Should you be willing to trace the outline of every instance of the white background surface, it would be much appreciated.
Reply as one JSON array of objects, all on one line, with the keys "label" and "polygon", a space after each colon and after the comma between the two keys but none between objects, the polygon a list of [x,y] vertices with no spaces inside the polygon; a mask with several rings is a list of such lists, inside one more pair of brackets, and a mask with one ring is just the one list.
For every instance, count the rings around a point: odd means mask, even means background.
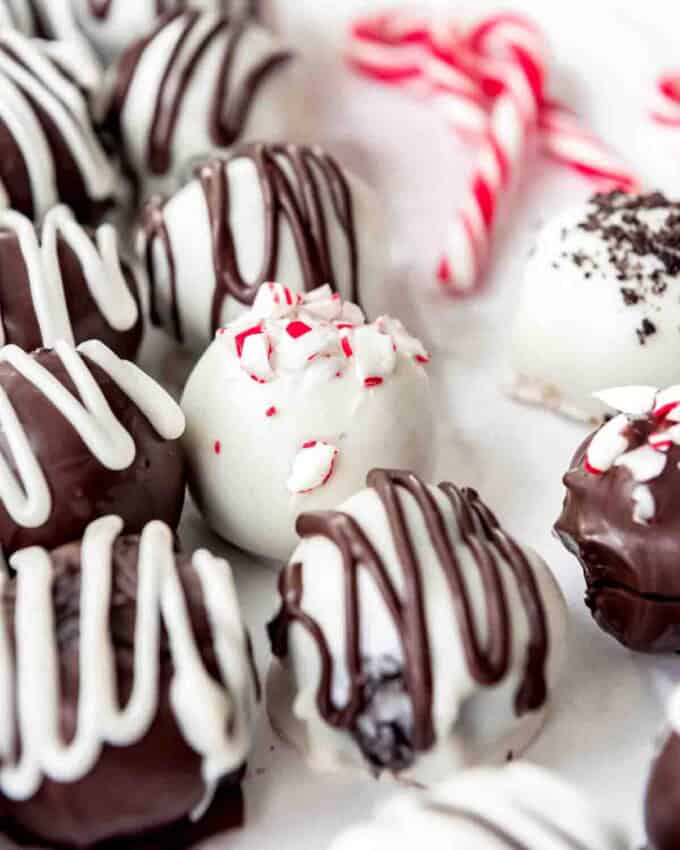
[{"label": "white background surface", "polygon": [[[554,569],[569,600],[573,619],[566,676],[556,695],[547,729],[528,755],[581,785],[611,816],[625,823],[640,846],[643,790],[649,763],[664,725],[663,698],[672,677],[680,680],[680,660],[633,656],[596,629],[582,601],[583,583],[578,566],[551,536],[551,527],[559,512],[562,495],[560,478],[586,429],[541,411],[523,408],[507,400],[499,389],[507,348],[509,326],[524,261],[539,222],[569,202],[585,198],[589,188],[583,180],[541,159],[530,164],[511,216],[505,221],[485,296],[468,303],[453,302],[435,290],[432,273],[447,221],[461,195],[471,160],[469,152],[426,108],[350,75],[337,60],[343,20],[378,6],[368,0],[278,0],[272,10],[279,25],[317,58],[321,125],[319,136],[380,191],[386,203],[395,270],[388,284],[393,290],[394,311],[431,346],[442,433],[439,477],[476,487],[517,537],[537,548]],[[528,11],[546,28],[554,49],[553,88],[626,155],[648,185],[680,196],[680,134],[656,128],[645,114],[656,73],[680,65],[680,6],[675,2],[517,0],[511,7]],[[344,825],[367,814],[393,788],[369,780],[318,777],[308,772],[296,754],[274,739],[263,717],[246,784],[247,822],[245,830],[210,844],[235,850],[322,850]],[[185,524],[188,543],[201,542],[227,552],[235,568],[263,673],[269,656],[263,627],[275,608],[274,573],[219,545],[190,514]],[[432,4],[457,14],[464,5],[451,1]],[[486,2],[471,4],[477,14],[495,8]]]}]

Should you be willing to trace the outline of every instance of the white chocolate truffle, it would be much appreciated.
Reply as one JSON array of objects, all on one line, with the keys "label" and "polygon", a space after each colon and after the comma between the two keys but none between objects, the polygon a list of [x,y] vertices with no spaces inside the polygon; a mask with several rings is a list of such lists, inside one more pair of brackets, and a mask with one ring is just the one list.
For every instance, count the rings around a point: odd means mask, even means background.
[{"label": "white chocolate truffle", "polygon": [[99,54],[107,61],[114,60],[135,40],[148,34],[163,14],[189,7],[234,14],[252,11],[252,0],[133,0],[66,0],[72,8],[78,23]]},{"label": "white chocolate truffle", "polygon": [[513,394],[522,400],[544,405],[583,420],[599,421],[607,410],[592,394],[609,386],[632,385],[666,386],[680,382],[680,326],[676,309],[680,294],[680,207],[658,194],[638,196],[614,193],[595,197],[585,207],[569,211],[549,223],[539,237],[528,266],[514,330],[512,348]]},{"label": "white chocolate truffle", "polygon": [[189,163],[214,151],[228,151],[239,143],[256,140],[274,141],[286,139],[298,141],[310,108],[304,64],[292,50],[255,22],[192,9],[164,17],[151,34],[135,43],[121,57],[110,97],[110,124],[116,128],[127,162],[139,180],[144,195],[175,191]]},{"label": "white chocolate truffle", "polygon": [[423,367],[428,358],[420,342],[409,336],[399,322],[386,318],[366,326],[360,309],[325,287],[300,296],[276,283],[261,287],[251,312],[220,331],[188,379],[182,402],[188,421],[185,444],[193,496],[212,528],[228,542],[261,555],[286,561],[296,544],[295,521],[301,512],[332,508],[363,487],[366,474],[374,465],[407,465],[427,476],[433,459],[433,416],[429,377]]},{"label": "white chocolate truffle", "polygon": [[313,767],[322,770],[362,767],[424,784],[440,781],[452,772],[482,762],[501,762],[522,752],[540,730],[562,662],[567,613],[564,598],[542,558],[507,535],[475,492],[448,485],[427,486],[412,472],[373,470],[366,488],[334,511],[303,514],[296,525],[302,540],[280,578],[281,610],[269,628],[275,657],[269,679],[269,711],[274,728],[303,752]]},{"label": "white chocolate truffle", "polygon": [[87,222],[100,217],[114,203],[119,191],[119,177],[96,133],[87,95],[92,89],[91,67],[84,63],[81,52],[69,44],[55,43],[28,38],[15,30],[3,29],[0,33],[0,146],[4,154],[0,160],[0,208],[10,207],[39,222],[49,209],[61,201],[73,208],[80,222]]},{"label": "white chocolate truffle", "polygon": [[330,850],[411,850],[427,837],[427,850],[552,850],[629,850],[631,845],[620,829],[602,815],[588,799],[548,771],[525,762],[502,768],[482,768],[471,770],[425,794],[401,794],[380,809],[371,822],[349,829],[331,844]]},{"label": "white chocolate truffle", "polygon": [[212,159],[198,169],[195,177],[169,199],[152,199],[145,208],[139,238],[139,253],[146,266],[151,287],[151,319],[193,349],[203,351],[218,329],[250,309],[260,285],[271,280],[282,280],[295,293],[312,290],[328,282],[345,299],[359,302],[369,317],[380,315],[384,300],[387,262],[382,211],[375,193],[320,148],[256,143],[244,146],[229,159]]}]

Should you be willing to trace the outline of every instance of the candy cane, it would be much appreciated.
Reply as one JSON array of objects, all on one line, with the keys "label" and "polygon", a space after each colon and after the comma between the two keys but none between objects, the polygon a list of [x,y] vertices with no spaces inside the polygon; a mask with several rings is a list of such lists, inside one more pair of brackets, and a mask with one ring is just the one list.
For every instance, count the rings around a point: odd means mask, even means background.
[{"label": "candy cane", "polygon": [[596,182],[630,191],[637,187],[637,182],[624,163],[563,105],[546,99],[544,90],[545,48],[540,30],[523,17],[508,14],[489,17],[467,33],[450,23],[441,23],[405,13],[396,12],[363,19],[352,26],[347,59],[362,74],[427,98],[455,132],[481,136],[480,150],[469,194],[449,233],[446,255],[438,266],[438,279],[454,292],[472,292],[485,261],[499,201],[512,181],[529,138],[537,131],[544,150],[554,159]]}]

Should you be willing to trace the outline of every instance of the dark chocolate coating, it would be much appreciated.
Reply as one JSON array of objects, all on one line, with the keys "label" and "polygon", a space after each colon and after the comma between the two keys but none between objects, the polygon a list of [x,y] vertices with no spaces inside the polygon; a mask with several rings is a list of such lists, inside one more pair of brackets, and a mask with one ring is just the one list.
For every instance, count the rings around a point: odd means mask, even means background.
[{"label": "dark chocolate coating", "polygon": [[[66,240],[60,235],[58,239],[58,254],[66,302],[76,344],[92,339],[100,340],[122,358],[134,360],[141,342],[143,328],[141,316],[132,328],[123,332],[113,329],[100,312],[91,294],[80,263],[77,256]],[[34,351],[43,345],[31,294],[29,275],[17,235],[13,231],[0,229],[0,314],[6,343],[13,343],[27,351]],[[133,273],[129,265],[123,263],[122,268],[128,286],[139,306],[139,294]]]},{"label": "dark chocolate coating", "polygon": [[[185,742],[171,709],[169,689],[173,674],[173,663],[164,634],[161,650],[159,709],[151,729],[139,743],[129,747],[105,747],[94,769],[81,780],[65,785],[46,779],[36,795],[26,802],[16,802],[0,796],[0,816],[39,840],[68,847],[90,847],[108,839],[139,836],[185,819],[202,800],[205,788],[201,772],[201,759]],[[77,726],[79,662],[80,543],[65,545],[51,554],[56,574],[53,587],[56,631],[60,656],[61,722],[63,740],[71,741]],[[119,538],[114,546],[112,603],[110,621],[118,689],[123,706],[130,695],[133,682],[133,654],[138,574],[138,537]],[[220,679],[200,582],[187,557],[178,556],[177,564],[196,641],[210,676]],[[8,586],[4,600],[12,624],[14,616],[13,585]],[[237,784],[242,776],[240,770],[230,779]],[[240,803],[237,795],[233,800],[239,815]]]},{"label": "dark chocolate coating", "polygon": [[673,734],[669,738],[665,746],[653,767],[646,798],[646,825],[650,843],[648,850],[676,850],[680,844],[680,736]]},{"label": "dark chocolate coating", "polygon": [[[32,448],[44,472],[52,498],[52,510],[48,521],[38,528],[31,529],[16,525],[0,502],[0,543],[6,555],[28,546],[39,545],[48,549],[79,539],[90,522],[103,515],[116,514],[123,519],[127,532],[139,532],[151,519],[160,519],[174,529],[178,524],[185,495],[185,466],[179,442],[165,440],[156,432],[144,415],[108,374],[90,361],[86,361],[116,417],[133,438],[138,449],[131,467],[121,471],[108,470],[93,456],[76,431],[43,394],[6,362],[0,362],[0,387],[5,391],[30,437]],[[32,356],[73,394],[76,390],[60,359],[52,350],[41,350]],[[0,451],[12,465],[6,436],[0,428]]]},{"label": "dark chocolate coating", "polygon": [[[592,435],[580,446],[564,479],[567,491],[562,514],[555,526],[555,531],[566,547],[580,561],[587,583],[586,602],[598,624],[628,648],[646,652],[680,652],[680,472],[680,447],[672,445],[667,454],[667,463],[661,475],[648,483],[655,502],[655,516],[648,524],[634,521],[633,490],[637,485],[626,467],[614,467],[600,476],[586,470],[584,460]],[[666,425],[651,418],[634,421],[629,429],[630,451],[643,443],[654,430]]]}]

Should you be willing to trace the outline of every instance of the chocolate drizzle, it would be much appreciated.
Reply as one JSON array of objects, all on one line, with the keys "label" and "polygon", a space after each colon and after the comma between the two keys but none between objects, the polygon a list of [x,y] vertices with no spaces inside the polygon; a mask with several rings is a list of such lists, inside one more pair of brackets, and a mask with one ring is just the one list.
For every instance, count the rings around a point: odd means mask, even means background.
[{"label": "chocolate drizzle", "polygon": [[456,548],[447,530],[445,516],[431,491],[415,475],[405,472],[375,470],[369,475],[368,485],[376,490],[385,510],[403,578],[403,600],[392,582],[387,567],[356,520],[347,514],[332,512],[301,515],[296,528],[303,538],[321,536],[333,541],[341,552],[345,581],[346,664],[350,693],[344,706],[337,706],[332,698],[333,660],[322,626],[304,612],[302,565],[295,562],[281,574],[280,591],[283,602],[278,618],[269,626],[275,655],[282,658],[288,653],[288,630],[294,622],[302,626],[316,642],[321,660],[321,679],[316,701],[322,717],[333,727],[352,731],[363,709],[362,694],[365,661],[361,644],[361,617],[358,585],[360,570],[369,572],[396,626],[403,652],[404,682],[413,707],[413,748],[420,752],[431,748],[436,740],[433,719],[433,667],[425,606],[422,571],[400,499],[401,491],[410,494],[420,508],[431,543],[449,585],[469,673],[480,686],[496,685],[508,674],[512,641],[510,613],[498,561],[506,561],[515,576],[530,628],[528,658],[514,704],[518,715],[541,709],[547,698],[545,671],[549,642],[544,606],[530,563],[519,546],[500,529],[497,521],[472,490],[460,490],[451,484],[440,485],[452,508],[461,537],[479,571],[485,591],[488,640],[482,647],[476,625],[472,604]]},{"label": "chocolate drizzle", "polygon": [[[340,289],[332,257],[330,227],[336,224],[344,236],[349,258],[350,282],[349,300],[356,301],[358,293],[358,245],[351,188],[345,174],[334,158],[319,149],[292,145],[266,145],[257,143],[245,146],[229,159],[215,159],[200,167],[197,175],[203,190],[209,215],[216,286],[213,295],[210,320],[213,333],[219,327],[225,299],[230,296],[245,305],[252,305],[259,287],[265,282],[278,279],[283,221],[287,223],[293,236],[305,290],[310,291],[328,282],[336,289]],[[238,158],[250,159],[256,168],[265,214],[265,230],[262,265],[255,279],[247,282],[239,266],[237,246],[239,235],[232,227],[229,171],[229,163]],[[178,284],[173,246],[164,215],[164,200],[152,199],[146,206],[143,223],[146,239],[146,263],[152,291],[152,322],[160,324],[155,290],[154,251],[158,240],[166,257],[170,284],[170,317],[174,334],[180,341],[184,338],[178,300]],[[335,219],[333,223],[328,220],[324,200],[326,194],[330,197]]]},{"label": "chocolate drizzle", "polygon": [[150,133],[147,148],[147,166],[153,175],[165,175],[172,166],[172,145],[183,101],[203,57],[217,39],[224,38],[224,49],[209,109],[208,127],[211,140],[216,147],[231,147],[242,134],[253,103],[261,87],[275,70],[289,62],[294,55],[287,49],[272,50],[253,65],[238,83],[233,80],[235,59],[250,25],[245,16],[221,16],[196,39],[195,32],[202,22],[214,19],[196,10],[174,12],[163,17],[158,26],[150,35],[131,48],[121,63],[117,91],[114,100],[114,110],[120,115],[125,106],[134,75],[146,49],[163,29],[181,20],[182,30],[168,57],[160,86],[155,94]]}]

